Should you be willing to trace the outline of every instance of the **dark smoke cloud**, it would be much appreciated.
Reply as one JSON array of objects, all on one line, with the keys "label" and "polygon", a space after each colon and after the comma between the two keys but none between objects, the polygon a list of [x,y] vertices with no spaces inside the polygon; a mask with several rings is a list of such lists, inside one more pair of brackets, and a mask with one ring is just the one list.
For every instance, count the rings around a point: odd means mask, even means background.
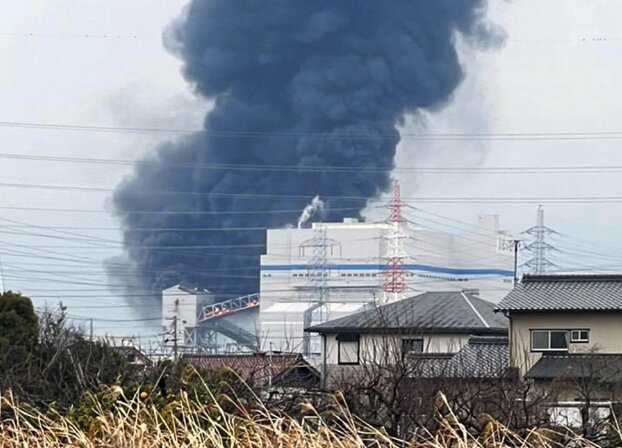
[{"label": "dark smoke cloud", "polygon": [[[215,100],[215,106],[205,119],[204,132],[179,141],[162,144],[153,157],[142,162],[131,178],[120,185],[114,196],[114,206],[123,223],[126,255],[133,267],[134,287],[155,291],[182,282],[209,288],[225,296],[258,291],[258,257],[264,250],[264,231],[204,230],[249,227],[278,227],[295,222],[302,209],[317,194],[326,202],[326,220],[358,215],[369,199],[387,190],[399,135],[397,128],[406,114],[444,106],[464,76],[455,47],[456,32],[479,46],[490,42],[489,26],[484,22],[485,0],[193,0],[165,37],[166,46],[183,60],[183,73],[199,94]],[[329,173],[307,170],[313,166],[362,167],[370,170],[347,173]],[[292,170],[250,170],[248,166],[289,166]]]}]

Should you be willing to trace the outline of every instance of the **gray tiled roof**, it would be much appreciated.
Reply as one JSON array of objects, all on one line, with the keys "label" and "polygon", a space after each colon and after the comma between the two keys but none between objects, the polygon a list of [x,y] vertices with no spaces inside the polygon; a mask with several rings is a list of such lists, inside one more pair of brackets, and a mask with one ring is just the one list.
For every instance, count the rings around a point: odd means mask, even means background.
[{"label": "gray tiled roof", "polygon": [[475,378],[499,378],[506,375],[509,364],[509,345],[507,337],[491,336],[471,337],[466,345],[457,353],[449,357],[413,358],[414,362],[420,363],[417,367],[422,377]]},{"label": "gray tiled roof", "polygon": [[501,311],[571,311],[575,310],[610,311],[622,311],[622,275],[525,275],[520,283],[498,304],[497,309]]},{"label": "gray tiled roof", "polygon": [[593,380],[605,383],[622,383],[622,355],[613,354],[609,355],[605,354],[601,355],[597,354],[564,354],[562,355],[546,355],[542,356],[526,375],[527,378],[539,380],[551,380],[560,378],[573,379],[587,379],[592,378]]},{"label": "gray tiled roof", "polygon": [[414,332],[422,330],[451,333],[478,333],[507,334],[507,319],[503,316],[494,312],[494,305],[478,297],[472,293],[452,292],[428,292],[423,294],[379,307],[375,307],[365,311],[310,327],[307,331],[323,333],[335,333],[355,331],[373,333],[394,330],[406,330]]}]

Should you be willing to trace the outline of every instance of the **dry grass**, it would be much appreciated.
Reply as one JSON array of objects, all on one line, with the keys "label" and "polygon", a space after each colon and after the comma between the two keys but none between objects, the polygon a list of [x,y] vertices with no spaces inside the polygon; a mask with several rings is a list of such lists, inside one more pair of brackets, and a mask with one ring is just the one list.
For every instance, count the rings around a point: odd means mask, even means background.
[{"label": "dry grass", "polygon": [[[404,441],[392,439],[380,431],[357,420],[339,400],[335,400],[335,410],[329,415],[320,416],[310,405],[305,407],[307,417],[298,420],[271,412],[260,404],[252,412],[228,398],[213,397],[212,404],[202,404],[183,395],[160,409],[148,402],[143,403],[137,396],[126,400],[117,389],[118,399],[108,410],[95,400],[93,417],[86,428],[81,428],[70,419],[51,412],[46,414],[16,404],[10,393],[0,399],[0,448],[108,447],[113,448],[181,447],[219,447],[348,448],[361,447],[466,448],[518,446],[528,448],[561,446],[554,442],[552,434],[541,431],[528,431],[523,435],[514,434],[495,421],[489,420],[478,437],[471,436],[452,416],[442,421],[439,430],[425,441]],[[596,446],[577,438],[570,447]],[[234,410],[226,413],[224,407]],[[569,446],[567,438],[564,446]]]}]

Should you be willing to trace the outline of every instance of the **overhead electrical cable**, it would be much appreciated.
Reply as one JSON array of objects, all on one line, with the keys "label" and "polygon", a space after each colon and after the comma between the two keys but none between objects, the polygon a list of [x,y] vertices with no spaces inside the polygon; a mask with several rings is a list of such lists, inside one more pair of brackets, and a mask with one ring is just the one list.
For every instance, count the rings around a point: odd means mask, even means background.
[{"label": "overhead electrical cable", "polygon": [[[283,131],[252,131],[230,130],[214,131],[187,129],[132,127],[47,123],[12,121],[0,121],[0,127],[44,130],[113,133],[142,134],[195,135],[199,134],[219,138],[284,138],[299,139],[305,137],[323,138],[329,140],[355,140],[362,139],[395,140],[395,134],[367,133],[362,132],[352,133],[295,132]],[[488,140],[573,140],[622,139],[622,131],[553,132],[499,132],[495,133],[487,132],[452,133],[420,133],[401,131],[400,135],[403,140],[475,141]]]},{"label": "overhead electrical cable", "polygon": [[[443,174],[542,174],[567,173],[585,174],[590,173],[617,173],[622,172],[622,166],[617,165],[543,166],[506,166],[492,167],[470,166],[395,166],[376,167],[363,165],[359,166],[309,165],[300,166],[294,165],[233,164],[210,163],[204,164],[178,164],[172,163],[167,165],[168,169],[216,170],[239,171],[278,171],[302,173],[334,173],[338,174],[369,173],[375,174],[390,171],[394,173]],[[108,165],[137,166],[148,164],[150,160],[108,159],[40,155],[5,153],[0,153],[0,159],[6,159],[47,162],[81,163],[85,164]]]}]

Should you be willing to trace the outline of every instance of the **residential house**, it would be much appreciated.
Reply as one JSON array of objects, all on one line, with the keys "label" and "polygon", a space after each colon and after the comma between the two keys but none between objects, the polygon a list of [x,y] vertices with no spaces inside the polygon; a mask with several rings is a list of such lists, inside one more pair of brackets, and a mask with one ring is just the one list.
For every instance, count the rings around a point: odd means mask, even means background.
[{"label": "residential house", "polygon": [[[322,338],[322,356],[321,367],[323,384],[328,385],[342,378],[351,378],[371,365],[392,365],[407,359],[418,366],[417,373],[423,376],[438,375],[464,375],[466,361],[474,358],[478,352],[487,351],[490,355],[484,359],[499,358],[485,373],[481,371],[484,363],[470,363],[484,375],[498,375],[507,365],[507,320],[504,316],[494,312],[495,305],[478,297],[476,291],[429,292],[382,306],[374,306],[364,311],[307,328],[306,331],[320,334]],[[497,337],[493,340],[488,340],[483,336]]]},{"label": "residential house", "polygon": [[144,369],[153,366],[153,361],[142,351],[137,347],[133,345],[122,345],[118,346],[112,346],[111,349],[117,353],[125,357],[129,364],[133,366],[138,369]]},{"label": "residential house", "polygon": [[302,354],[278,353],[245,353],[243,354],[184,354],[181,359],[197,368],[204,370],[213,370],[230,369],[236,372],[242,380],[251,385],[262,387],[297,388],[311,388],[319,384],[319,372],[303,359]]},{"label": "residential house", "polygon": [[516,369],[522,378],[534,382],[540,392],[551,394],[551,400],[563,406],[571,406],[577,413],[577,403],[582,403],[589,407],[595,404],[617,402],[622,395],[622,275],[525,275],[522,280],[497,306],[497,310],[510,319],[510,365]]}]

